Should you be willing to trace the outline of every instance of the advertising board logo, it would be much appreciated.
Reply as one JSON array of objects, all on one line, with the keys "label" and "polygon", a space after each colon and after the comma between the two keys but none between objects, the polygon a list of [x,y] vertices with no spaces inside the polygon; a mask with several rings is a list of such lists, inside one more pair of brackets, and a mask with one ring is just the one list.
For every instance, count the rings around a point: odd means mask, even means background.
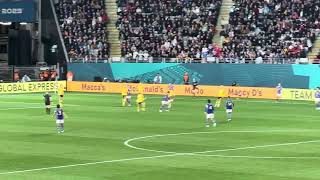
[{"label": "advertising board logo", "polygon": [[1,10],[1,14],[23,14],[23,8],[2,8]]}]

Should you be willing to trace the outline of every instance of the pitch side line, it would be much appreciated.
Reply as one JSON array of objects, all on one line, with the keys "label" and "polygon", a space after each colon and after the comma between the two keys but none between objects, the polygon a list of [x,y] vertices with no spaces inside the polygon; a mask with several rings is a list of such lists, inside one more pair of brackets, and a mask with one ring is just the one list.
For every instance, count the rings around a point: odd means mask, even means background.
[{"label": "pitch side line", "polygon": [[57,169],[73,167],[84,166],[94,165],[101,164],[112,163],[130,161],[136,160],[151,159],[168,157],[172,157],[181,155],[183,154],[171,154],[169,155],[151,156],[140,157],[136,158],[130,158],[114,160],[110,160],[94,162],[84,163],[75,164],[60,166],[54,166],[50,167],[33,169],[21,170],[5,172],[1,172],[0,175],[16,174],[20,173],[31,172],[47,170]]},{"label": "pitch side line", "polygon": [[[41,105],[45,103],[32,103],[26,102],[12,101],[4,102],[6,101],[0,103],[7,103],[11,104],[9,103],[14,104],[32,104],[37,105],[41,104]],[[71,104],[67,104],[67,106],[79,106],[81,105]]]},{"label": "pitch side line", "polygon": [[[233,101],[246,102],[250,102],[265,103],[284,104],[312,104],[313,101],[308,101],[300,100],[302,101],[297,100],[281,99],[283,100],[277,101],[273,100],[273,101],[269,99],[264,100],[260,100],[247,98],[241,98],[237,99],[236,97],[232,99],[236,99]],[[104,96],[108,97],[117,96],[118,93],[113,94],[95,93],[71,93],[71,95],[80,96],[84,95],[93,96]],[[188,97],[190,98],[189,99],[193,98],[192,100],[203,101],[207,100],[207,98],[218,98],[216,97],[209,97],[197,96],[194,99],[193,96],[176,96],[175,99],[179,100],[183,100],[188,99],[188,98],[185,97]],[[145,96],[152,96],[147,98],[149,99],[161,99],[162,97],[162,95],[156,95],[148,94]]]},{"label": "pitch side line", "polygon": [[[42,107],[28,107],[14,108],[15,107],[11,108],[0,108],[0,111],[15,110],[19,110],[34,109],[39,109],[46,108],[44,106]],[[63,105],[66,107],[78,107],[81,105]]]},{"label": "pitch side line", "polygon": [[[308,101],[288,100],[283,100],[278,102],[269,100],[256,100],[245,98],[241,98],[243,99],[233,100],[236,102],[256,103],[261,103],[280,104],[288,104],[303,105],[310,104],[314,103],[312,101]],[[118,95],[116,94],[112,94],[94,93],[75,93],[71,92],[70,95],[81,96],[85,95],[88,96],[103,96],[110,97]],[[208,100],[204,97],[198,96],[195,98],[191,100],[195,101],[193,100],[200,101],[204,101]],[[148,97],[148,99],[161,99],[160,95],[152,95],[155,97]],[[188,99],[183,97],[178,96],[174,99],[181,100],[183,100]],[[22,94],[12,94],[8,95],[1,95],[3,96],[8,96],[6,97],[14,96],[18,96]],[[27,94],[33,96],[37,94]],[[209,97],[212,98],[217,98],[215,97]],[[190,98],[192,98],[191,95]],[[236,99],[235,97],[234,99]],[[247,100],[249,101],[246,101]]]}]

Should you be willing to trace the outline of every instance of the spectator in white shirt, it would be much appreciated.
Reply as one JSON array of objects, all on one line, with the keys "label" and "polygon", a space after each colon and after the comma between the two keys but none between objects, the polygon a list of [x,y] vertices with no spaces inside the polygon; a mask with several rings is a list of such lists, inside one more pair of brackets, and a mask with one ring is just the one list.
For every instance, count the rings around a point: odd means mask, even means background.
[{"label": "spectator in white shirt", "polygon": [[162,78],[158,72],[154,79],[154,84],[161,84],[162,82]]},{"label": "spectator in white shirt", "polygon": [[31,81],[30,77],[25,74],[22,79],[21,81],[22,83],[27,82],[31,82]]}]

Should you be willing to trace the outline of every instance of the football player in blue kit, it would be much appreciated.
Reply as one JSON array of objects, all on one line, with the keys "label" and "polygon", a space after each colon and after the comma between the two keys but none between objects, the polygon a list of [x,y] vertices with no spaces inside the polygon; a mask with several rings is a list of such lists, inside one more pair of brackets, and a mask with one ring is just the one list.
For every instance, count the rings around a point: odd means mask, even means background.
[{"label": "football player in blue kit", "polygon": [[161,104],[161,106],[159,112],[163,112],[163,110],[167,111],[167,113],[170,109],[170,101],[171,103],[169,95],[170,92],[168,92],[163,98]]},{"label": "football player in blue kit", "polygon": [[65,114],[63,110],[60,105],[61,104],[58,104],[56,109],[54,113],[54,115],[56,118],[57,132],[59,133],[63,133],[64,131],[64,120]]},{"label": "football player in blue kit", "polygon": [[208,99],[208,101],[206,105],[205,106],[205,110],[204,112],[206,116],[206,127],[210,127],[210,125],[211,123],[213,127],[216,127],[217,124],[214,116],[214,108],[213,104],[212,104],[210,99]]},{"label": "football player in blue kit", "polygon": [[315,93],[315,98],[316,110],[320,110],[320,87],[318,87]]},{"label": "football player in blue kit", "polygon": [[234,106],[234,104],[230,97],[229,96],[226,102],[226,109],[227,117],[227,121],[231,121],[232,119],[232,114]]},{"label": "football player in blue kit", "polygon": [[276,88],[276,92],[277,94],[276,95],[277,99],[275,100],[279,101],[281,99],[282,95],[283,88],[282,87],[281,83],[279,83]]}]

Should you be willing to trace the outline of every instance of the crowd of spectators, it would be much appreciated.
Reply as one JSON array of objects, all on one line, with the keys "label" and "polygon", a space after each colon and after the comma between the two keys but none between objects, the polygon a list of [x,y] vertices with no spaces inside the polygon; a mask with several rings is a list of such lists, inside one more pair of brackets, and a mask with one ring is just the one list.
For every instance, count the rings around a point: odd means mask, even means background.
[{"label": "crowd of spectators", "polygon": [[119,18],[117,24],[120,34],[122,57],[135,60],[137,59],[142,60],[147,59],[151,57],[155,58],[159,57],[164,58],[179,58],[183,59],[190,58],[205,58],[208,56],[213,56],[214,52],[213,37],[216,29],[216,25],[221,5],[221,0],[134,0],[117,0],[118,6],[118,14]]},{"label": "crowd of spectators", "polygon": [[55,69],[47,69],[45,70],[40,72],[39,75],[39,80],[42,81],[54,81],[56,80],[58,73],[57,75],[57,70]]},{"label": "crowd of spectators", "polygon": [[108,17],[105,11],[105,0],[59,0],[56,6],[56,10],[62,34],[63,34],[65,44],[70,58],[80,58],[84,59],[89,62],[98,59],[107,59],[109,56],[109,45],[107,39],[107,34],[106,30],[108,19]]},{"label": "crowd of spectators", "polygon": [[[216,32],[216,26],[222,0],[117,0],[118,8],[118,20],[116,25],[120,33],[121,48],[122,56],[127,60],[140,61],[161,58],[172,58],[186,62],[196,59],[207,61],[215,57],[221,61],[244,63],[246,59],[254,60],[258,63],[269,60],[273,62],[282,59],[293,59],[306,57],[320,31],[320,1],[306,0],[233,0],[235,4],[230,10],[230,16],[229,23],[223,23],[224,29],[221,33],[222,48],[213,43],[213,37]],[[93,62],[98,59],[109,59],[109,45],[107,41],[106,25],[108,21],[108,17],[105,11],[105,0],[57,0],[56,9],[66,47],[70,58],[82,59],[86,62]]]},{"label": "crowd of spectators", "polygon": [[308,52],[312,49],[312,45],[318,35],[320,28],[320,1],[306,0],[234,0],[235,5],[233,7],[230,11],[230,18],[229,23],[224,27],[224,31],[221,32],[223,45],[223,55],[225,58],[248,59],[269,59],[292,58],[303,58],[307,57]]}]

